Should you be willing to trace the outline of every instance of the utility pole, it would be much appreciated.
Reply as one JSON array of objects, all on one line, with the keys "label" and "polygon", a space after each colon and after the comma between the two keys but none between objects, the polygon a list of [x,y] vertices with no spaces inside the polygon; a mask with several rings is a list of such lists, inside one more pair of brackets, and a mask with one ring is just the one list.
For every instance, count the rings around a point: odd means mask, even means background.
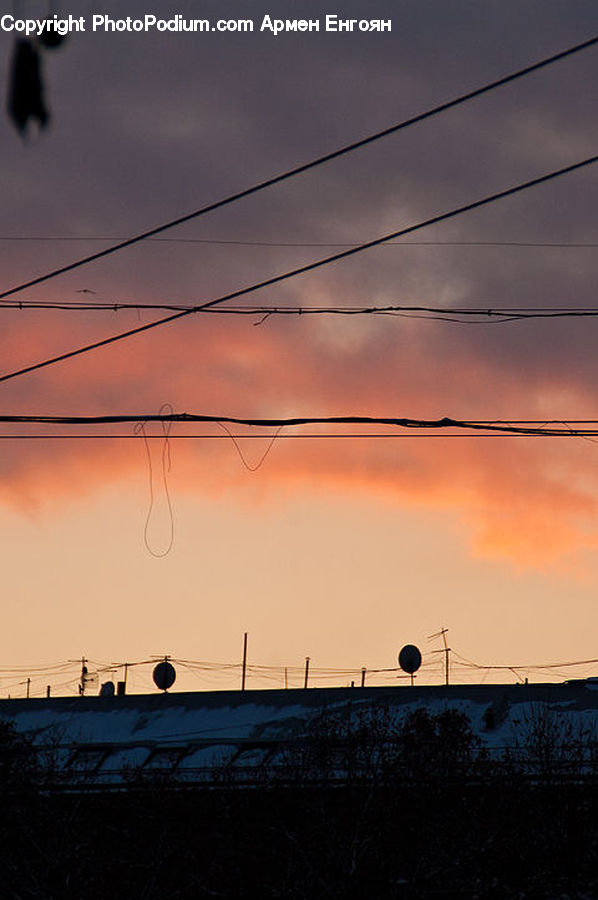
[{"label": "utility pole", "polygon": [[448,687],[449,683],[449,659],[450,649],[447,644],[446,636],[448,629],[442,627],[441,632],[444,646],[445,660],[445,683]]},{"label": "utility pole", "polygon": [[242,677],[241,690],[245,691],[246,676],[247,656],[247,644],[248,634],[247,631],[244,635],[243,652],[242,673]]},{"label": "utility pole", "polygon": [[284,672],[285,673],[284,677],[285,689],[288,689],[288,669],[289,668],[285,667]]},{"label": "utility pole", "polygon": [[310,658],[306,656],[305,661],[305,670],[304,685],[304,689],[307,689],[308,685],[308,680],[309,666]]},{"label": "utility pole", "polygon": [[27,676],[26,687],[26,698],[29,699],[30,697],[30,690],[31,678]]},{"label": "utility pole", "polygon": [[362,668],[361,673],[361,688],[365,687],[366,668]]},{"label": "utility pole", "polygon": [[87,659],[83,656],[81,659],[81,679],[79,687],[79,692],[81,696],[84,696],[86,684],[86,677],[88,673],[88,669],[86,665]]},{"label": "utility pole", "polygon": [[430,639],[437,637],[442,637],[444,647],[440,650],[432,651],[432,652],[445,654],[445,684],[449,686],[449,657],[451,649],[447,644],[446,634],[448,633],[448,628],[442,627],[440,631],[429,636]]}]

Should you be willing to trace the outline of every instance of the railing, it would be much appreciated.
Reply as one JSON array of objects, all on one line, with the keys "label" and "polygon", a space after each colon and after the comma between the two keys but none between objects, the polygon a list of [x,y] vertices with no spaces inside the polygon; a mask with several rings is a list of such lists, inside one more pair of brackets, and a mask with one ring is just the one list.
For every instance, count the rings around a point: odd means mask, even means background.
[{"label": "railing", "polygon": [[[174,789],[279,786],[343,786],[351,784],[406,785],[440,780],[480,783],[512,777],[538,783],[562,783],[598,781],[598,745],[561,744],[541,747],[509,746],[487,748],[458,752],[449,747],[430,749],[426,744],[408,752],[396,741],[364,741],[360,743],[347,739],[328,741],[298,738],[294,739],[223,739],[195,740],[183,745],[153,741],[61,745],[38,747],[42,786],[49,790],[108,790],[170,788]],[[225,747],[225,754],[202,765],[185,764],[199,750],[216,751]],[[118,755],[137,755],[137,761],[111,767],[109,761]]]}]

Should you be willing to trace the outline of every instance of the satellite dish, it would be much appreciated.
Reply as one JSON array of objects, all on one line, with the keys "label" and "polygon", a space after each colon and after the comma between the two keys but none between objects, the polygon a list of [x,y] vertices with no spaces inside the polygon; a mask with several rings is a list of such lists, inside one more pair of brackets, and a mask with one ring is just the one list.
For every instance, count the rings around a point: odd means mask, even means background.
[{"label": "satellite dish", "polygon": [[413,676],[414,673],[421,667],[422,657],[420,650],[414,645],[408,644],[402,648],[398,656],[398,661],[402,670]]},{"label": "satellite dish", "polygon": [[113,682],[109,681],[102,683],[99,694],[101,696],[112,697],[115,693],[115,687]]},{"label": "satellite dish", "polygon": [[159,689],[165,691],[169,689],[174,683],[176,679],[176,672],[174,666],[165,660],[156,665],[153,671],[153,678],[154,682]]}]

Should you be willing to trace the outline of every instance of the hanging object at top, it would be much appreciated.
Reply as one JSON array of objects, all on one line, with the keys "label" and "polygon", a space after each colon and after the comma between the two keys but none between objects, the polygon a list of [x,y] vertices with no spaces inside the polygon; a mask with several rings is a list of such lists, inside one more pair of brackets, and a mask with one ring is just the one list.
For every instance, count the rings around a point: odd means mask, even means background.
[{"label": "hanging object at top", "polygon": [[38,43],[45,49],[56,49],[63,44],[67,36],[66,34],[62,34],[53,28],[43,31],[38,37]]},{"label": "hanging object at top", "polygon": [[50,27],[46,27],[38,37],[38,43],[45,49],[55,49],[63,44],[67,36],[66,32],[61,34],[56,28],[56,23],[60,17],[59,3],[55,0],[51,0],[48,4],[47,21]]},{"label": "hanging object at top", "polygon": [[8,110],[10,117],[21,134],[25,135],[31,120],[36,121],[40,129],[47,127],[50,117],[44,98],[44,89],[41,70],[41,62],[38,50],[29,39],[19,38],[14,46],[9,79]]}]

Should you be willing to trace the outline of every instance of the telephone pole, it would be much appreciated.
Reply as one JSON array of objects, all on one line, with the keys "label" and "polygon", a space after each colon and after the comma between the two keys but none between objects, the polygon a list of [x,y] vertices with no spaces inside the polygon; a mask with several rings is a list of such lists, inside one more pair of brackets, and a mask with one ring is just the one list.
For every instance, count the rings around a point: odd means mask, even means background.
[{"label": "telephone pole", "polygon": [[84,696],[86,686],[86,682],[88,673],[87,663],[87,659],[83,656],[81,659],[81,677],[79,687],[79,695]]},{"label": "telephone pole", "polygon": [[242,672],[242,677],[241,690],[245,691],[246,676],[247,660],[247,647],[248,633],[244,633],[243,651]]},{"label": "telephone pole", "polygon": [[308,685],[308,679],[309,669],[310,657],[306,657],[305,660],[305,666],[304,685],[304,689],[307,689]]},{"label": "telephone pole", "polygon": [[440,653],[444,653],[445,657],[445,684],[449,686],[449,674],[450,668],[449,657],[451,649],[447,644],[446,634],[448,633],[448,628],[442,627],[440,631],[429,636],[429,640],[437,637],[441,637],[444,645],[442,649],[433,651],[431,652]]}]

